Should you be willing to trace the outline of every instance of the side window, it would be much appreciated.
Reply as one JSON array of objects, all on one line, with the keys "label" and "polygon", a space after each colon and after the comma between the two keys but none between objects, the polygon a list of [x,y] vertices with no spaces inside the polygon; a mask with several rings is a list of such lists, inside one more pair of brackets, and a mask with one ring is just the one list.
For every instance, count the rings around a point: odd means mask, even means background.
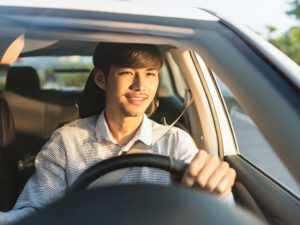
[{"label": "side window", "polygon": [[159,79],[158,96],[159,97],[169,97],[175,95],[174,89],[173,88],[172,83],[169,72],[165,64],[163,64],[163,65],[160,72],[159,77],[160,81]]},{"label": "side window", "polygon": [[[170,55],[166,57],[166,61],[163,65],[160,72],[159,77],[159,85],[157,95],[158,102],[158,106],[155,114],[151,118],[157,122],[170,124],[174,122],[184,109],[185,105],[183,96],[185,88],[185,82],[181,76],[182,75],[178,67]],[[190,124],[189,119],[187,115],[183,115],[180,120],[174,125],[190,133]],[[180,82],[176,81],[177,77],[180,77]],[[182,96],[178,89],[183,90]],[[177,66],[177,70],[174,71],[173,67]]]},{"label": "side window", "polygon": [[185,93],[187,88],[186,83],[184,79],[180,69],[174,60],[170,52],[168,52],[166,53],[166,57],[168,64],[168,66],[173,77],[174,87],[176,91],[177,94],[182,98],[184,98],[186,93]]},{"label": "side window", "polygon": [[215,76],[227,108],[236,137],[237,142],[239,149],[240,155],[242,156],[274,180],[287,189],[299,198],[300,196],[300,189],[297,183],[279,158],[265,139],[249,116],[245,112],[232,94],[226,86]]},{"label": "side window", "polygon": [[5,83],[6,79],[7,68],[3,67],[0,67],[0,91],[3,91],[5,87]]}]

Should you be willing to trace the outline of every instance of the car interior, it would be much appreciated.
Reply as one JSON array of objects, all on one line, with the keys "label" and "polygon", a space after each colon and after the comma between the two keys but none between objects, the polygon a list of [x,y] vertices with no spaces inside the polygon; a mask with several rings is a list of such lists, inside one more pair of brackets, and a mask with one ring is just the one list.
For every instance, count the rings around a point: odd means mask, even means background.
[{"label": "car interior", "polygon": [[[2,122],[2,134],[4,142],[1,153],[2,168],[1,179],[5,185],[1,185],[1,194],[0,211],[7,211],[11,209],[27,181],[34,172],[34,160],[39,151],[51,135],[54,130],[73,120],[99,114],[103,110],[105,103],[105,97],[104,92],[97,87],[93,81],[93,68],[91,64],[90,69],[82,68],[64,68],[54,67],[53,71],[62,71],[71,73],[71,75],[83,71],[88,74],[84,87],[80,90],[66,89],[45,89],[41,88],[41,78],[37,71],[27,58],[41,57],[40,65],[44,56],[50,52],[53,57],[72,57],[68,51],[71,49],[65,48],[57,50],[55,46],[50,45],[44,48],[31,52],[21,53],[17,62],[5,68],[2,72],[6,71],[6,80],[4,89],[1,93],[1,113],[3,107]],[[160,45],[159,47],[164,58],[164,64],[159,74],[160,80],[157,96],[149,107],[146,113],[150,118],[159,123],[168,125],[175,121],[185,108],[189,97],[187,84],[182,71],[175,62],[176,54],[184,52],[180,50],[176,50],[172,53],[173,46]],[[185,114],[176,122],[175,126],[179,127],[194,136],[194,140],[200,147],[205,145],[202,139],[203,135],[199,135],[199,126],[193,128],[192,124],[200,120],[194,103]],[[98,43],[87,43],[91,46],[89,57],[91,62],[91,56],[94,47]],[[71,43],[58,43],[58,46],[74,45]],[[86,48],[83,42],[80,44]],[[74,54],[74,49],[72,48],[72,54]],[[46,50],[50,47],[50,51]]]},{"label": "car interior", "polygon": [[[181,20],[181,30],[168,29],[178,25],[178,20],[173,18],[167,20],[163,26],[166,31],[157,31],[155,26],[152,34],[148,29],[132,28],[122,32],[117,22],[111,27],[86,26],[80,19],[74,30],[69,20],[49,25],[53,11],[49,10],[45,13],[47,17],[39,24],[31,17],[24,22],[30,24],[34,21],[34,25],[25,32],[23,26],[10,20],[1,20],[0,25],[4,25],[4,29],[13,24],[14,29],[10,30],[9,39],[1,38],[0,53],[0,77],[5,79],[0,95],[0,211],[7,211],[11,209],[25,184],[34,171],[34,159],[54,130],[73,120],[97,114],[103,109],[105,100],[103,93],[93,86],[92,78],[93,70],[91,57],[98,42],[127,42],[156,44],[163,55],[164,63],[159,76],[160,80],[157,96],[147,111],[151,119],[163,124],[171,124],[185,108],[191,92],[194,102],[175,125],[188,132],[193,138],[198,148],[207,150],[211,154],[217,154],[237,170],[237,177],[233,192],[236,203],[249,210],[264,221],[273,224],[296,224],[299,220],[299,199],[285,188],[239,154],[232,127],[224,101],[212,72],[216,72],[235,95],[244,108],[266,134],[274,149],[297,148],[296,142],[291,135],[286,136],[283,142],[281,132],[285,130],[297,131],[296,120],[298,116],[294,87],[282,77],[283,72],[259,52],[250,48],[246,39],[230,29],[226,22]],[[187,206],[179,209],[184,213],[186,208],[192,210],[194,205],[189,208],[187,202],[193,202],[194,195],[180,195],[181,191],[158,189],[149,190],[146,185],[142,190],[134,186],[127,194],[136,194],[136,199],[145,200],[141,197],[146,195],[150,203],[160,190],[165,203],[174,201],[173,212],[177,212],[175,206]],[[54,74],[59,84],[59,77],[74,77],[80,74],[80,87],[71,85],[57,88],[52,79]],[[95,201],[107,197],[96,190],[74,198],[76,203]],[[136,21],[148,23],[147,16],[124,15],[117,17],[134,24]],[[122,213],[122,206],[119,186],[105,192],[111,195],[118,193],[114,199],[106,199],[113,204],[119,204]],[[227,209],[214,207],[204,196],[205,204],[203,210],[219,213],[226,217]],[[78,213],[70,212],[69,218],[76,220],[81,213],[93,208],[97,203],[88,207],[78,206]],[[67,200],[60,205],[54,205],[58,208],[72,208],[71,196],[67,196]],[[72,66],[70,62],[78,64],[78,59],[87,57],[87,65],[76,67]],[[269,125],[273,125],[275,120],[281,129],[263,129]],[[99,14],[105,19],[116,16],[109,13]],[[292,162],[297,158],[283,152],[282,157],[290,157]],[[297,175],[295,163],[291,163],[292,172]],[[268,95],[276,99],[276,104],[268,100]],[[52,58],[61,63],[53,65]],[[279,111],[275,116],[270,111]],[[285,113],[279,110],[285,107]],[[100,98],[89,98],[96,95]],[[211,217],[219,218],[211,213]],[[141,217],[147,216],[141,212]],[[179,197],[175,201],[176,193]],[[66,58],[69,62],[64,64]],[[97,15],[92,13],[90,17]]]},{"label": "car interior", "polygon": [[[3,137],[5,137],[5,132],[13,133],[8,136],[14,140],[7,141],[10,155],[4,155],[1,158],[8,168],[3,171],[10,171],[10,175],[5,173],[5,179],[3,181],[10,181],[11,185],[6,182],[7,186],[1,193],[1,211],[5,211],[11,209],[17,197],[24,186],[27,180],[34,173],[34,158],[51,135],[54,130],[73,120],[99,114],[104,109],[105,99],[104,93],[93,83],[93,75],[92,64],[90,71],[83,68],[74,69],[70,68],[54,68],[54,70],[67,69],[73,74],[85,70],[89,75],[84,89],[80,90],[72,90],[42,89],[40,78],[36,69],[29,64],[24,63],[27,57],[33,58],[40,57],[42,62],[42,58],[40,54],[48,51],[44,48],[38,51],[22,53],[19,58],[24,60],[21,67],[16,63],[7,68],[5,87],[1,94],[1,98],[6,114],[1,118],[10,118],[11,124],[11,130],[4,129],[7,124],[3,123]],[[167,60],[160,73],[160,83],[155,101],[150,107],[155,104],[154,109],[148,109],[150,118],[159,123],[170,124],[176,119],[185,108],[184,97],[178,94],[174,86],[174,81],[170,75],[171,72]],[[185,114],[175,125],[191,133],[189,117]],[[59,49],[60,56],[70,57],[68,50],[72,50],[74,55],[74,49]],[[90,49],[91,54],[94,47],[98,43],[94,43]],[[161,46],[162,52],[169,47]],[[63,46],[65,43],[58,43],[57,46]],[[53,46],[49,47],[54,49],[59,47]],[[57,54],[53,49],[51,54]],[[10,169],[14,167],[14,172]]]}]

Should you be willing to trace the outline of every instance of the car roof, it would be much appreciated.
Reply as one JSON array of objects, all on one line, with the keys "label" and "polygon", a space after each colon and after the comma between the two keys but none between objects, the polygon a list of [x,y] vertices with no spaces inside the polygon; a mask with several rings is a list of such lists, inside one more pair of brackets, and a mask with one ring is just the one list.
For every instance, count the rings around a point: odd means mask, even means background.
[{"label": "car roof", "polygon": [[203,20],[218,21],[218,18],[201,9],[191,6],[187,4],[183,7],[179,7],[178,5],[174,4],[156,3],[146,2],[114,0],[101,0],[97,1],[93,0],[88,0],[83,1],[81,0],[63,1],[59,0],[45,1],[28,0],[30,1],[14,0],[8,1],[4,0],[0,0],[0,6],[28,7],[39,8],[50,8],[72,10],[94,11],[101,12],[118,13],[122,14],[143,15],[164,17],[177,18],[192,19]]},{"label": "car roof", "polygon": [[[87,41],[85,44],[89,45],[88,41],[130,42],[159,44],[172,46],[184,49],[192,49],[200,43],[204,45],[208,42],[215,42],[214,38],[206,38],[207,35],[212,35],[212,32],[232,36],[236,34],[245,41],[260,54],[269,61],[274,62],[278,70],[283,71],[285,75],[299,90],[300,84],[299,67],[286,56],[281,53],[278,55],[279,51],[269,44],[265,43],[260,44],[261,40],[245,29],[224,19],[213,12],[191,6],[179,7],[175,4],[165,4],[154,2],[145,2],[113,0],[101,0],[97,1],[89,0],[58,1],[58,0],[47,1],[27,0],[29,1],[15,0],[8,1],[4,0],[0,0],[0,23],[10,26],[13,21],[22,27],[18,30],[26,30],[26,42],[36,38],[37,31],[41,40],[46,40],[51,37],[50,42],[43,45],[50,45],[52,41],[56,41],[60,40],[55,47],[59,46],[66,49],[61,54],[65,54],[73,48],[68,48],[62,40]],[[76,39],[73,33],[74,29],[77,32],[101,31],[102,35],[95,35],[91,38],[80,36]],[[84,45],[76,44],[80,54],[87,55],[91,55],[91,51],[86,53]],[[23,53],[32,51],[34,49],[28,49],[24,48]],[[43,49],[49,54],[55,50],[47,49]],[[42,53],[35,52],[33,54],[42,55]],[[112,34],[109,37],[105,32]],[[230,30],[234,32],[229,34]],[[117,38],[118,35],[123,38]]]}]

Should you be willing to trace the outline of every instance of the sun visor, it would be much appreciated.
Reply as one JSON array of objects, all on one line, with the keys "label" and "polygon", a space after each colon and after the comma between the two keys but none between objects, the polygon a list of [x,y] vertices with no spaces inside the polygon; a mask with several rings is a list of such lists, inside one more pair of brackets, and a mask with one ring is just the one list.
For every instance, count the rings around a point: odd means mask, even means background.
[{"label": "sun visor", "polygon": [[22,50],[24,47],[24,35],[22,34],[13,41],[8,47],[5,51],[2,52],[5,53],[1,56],[0,65],[9,65],[15,62],[20,54]]},{"label": "sun visor", "polygon": [[55,44],[59,42],[56,40],[36,40],[28,39],[28,37],[25,41],[25,46],[23,50],[22,49],[22,53],[25,53],[41,49],[46,48]]},{"label": "sun visor", "polygon": [[22,50],[24,47],[24,32],[25,30],[21,25],[14,22],[8,19],[1,17],[0,18],[0,34],[1,32],[0,41],[0,65],[9,65],[15,62],[20,54]]}]

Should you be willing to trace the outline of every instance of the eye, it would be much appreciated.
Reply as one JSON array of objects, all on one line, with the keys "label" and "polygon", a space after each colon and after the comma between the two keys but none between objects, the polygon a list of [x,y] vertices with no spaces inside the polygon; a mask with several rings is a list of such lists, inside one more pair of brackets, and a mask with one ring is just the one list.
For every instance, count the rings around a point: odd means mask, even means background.
[{"label": "eye", "polygon": [[153,72],[148,72],[147,71],[146,76],[156,76],[157,74]]},{"label": "eye", "polygon": [[134,74],[130,71],[123,71],[119,72],[119,75],[132,75]]}]

